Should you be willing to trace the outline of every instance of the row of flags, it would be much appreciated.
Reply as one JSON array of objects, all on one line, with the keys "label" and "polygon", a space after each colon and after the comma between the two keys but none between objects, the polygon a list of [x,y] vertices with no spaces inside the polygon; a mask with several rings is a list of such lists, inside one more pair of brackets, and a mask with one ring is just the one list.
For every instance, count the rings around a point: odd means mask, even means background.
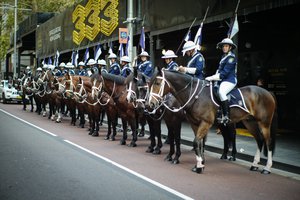
[{"label": "row of flags", "polygon": [[[234,16],[231,20],[231,21],[227,35],[227,37],[231,39],[238,33],[239,29],[239,27],[237,18],[237,14],[236,12]],[[198,50],[200,50],[202,41],[202,35],[203,21],[200,25],[194,38],[194,43],[198,46]],[[119,50],[118,48],[119,54],[120,58],[121,57],[125,55],[129,56],[129,48],[130,34],[128,34],[127,43],[125,49],[124,48],[122,43],[120,43]],[[144,27],[142,27],[139,41],[139,45],[141,49],[141,52],[145,51],[145,36]],[[77,49],[72,51],[71,59],[71,63],[76,66],[77,66],[78,62],[79,53]],[[95,60],[99,60],[98,59],[102,53],[101,46],[99,43],[96,47],[95,45],[94,58]],[[58,50],[57,49],[54,59],[54,66],[58,66],[59,62],[59,58],[60,54]],[[89,49],[87,46],[83,59],[85,63],[87,63],[90,56],[89,53]],[[187,41],[191,40],[191,31],[190,28],[188,32],[185,36],[184,40]],[[110,54],[113,53],[112,48],[112,42],[109,42],[109,49],[108,53]],[[52,65],[52,60],[50,56],[48,59],[48,65]],[[42,64],[45,64],[45,61],[43,60]]]}]

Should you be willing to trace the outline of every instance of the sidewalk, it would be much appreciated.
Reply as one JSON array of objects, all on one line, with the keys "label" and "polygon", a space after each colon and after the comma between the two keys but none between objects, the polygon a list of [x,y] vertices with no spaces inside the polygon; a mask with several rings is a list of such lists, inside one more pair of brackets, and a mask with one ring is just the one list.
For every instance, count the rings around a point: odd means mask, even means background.
[{"label": "sidewalk", "polygon": [[[273,168],[279,169],[290,172],[300,174],[300,135],[298,136],[294,133],[289,133],[285,134],[276,134],[276,144],[275,153],[273,157]],[[246,160],[252,163],[257,147],[256,142],[254,138],[247,136],[237,135],[236,141],[237,151],[238,151],[237,156],[238,159]],[[210,151],[222,154],[223,150],[223,137],[217,134],[215,128],[211,128],[211,130],[209,131],[206,143],[206,151]],[[182,126],[181,135],[182,144],[188,145],[192,147],[194,136],[193,132],[190,126],[187,122],[183,122]],[[164,139],[168,133],[167,128],[162,119],[162,135]],[[261,162],[262,164],[266,163],[266,157],[261,154]],[[145,129],[149,130],[148,126],[146,125]]]}]

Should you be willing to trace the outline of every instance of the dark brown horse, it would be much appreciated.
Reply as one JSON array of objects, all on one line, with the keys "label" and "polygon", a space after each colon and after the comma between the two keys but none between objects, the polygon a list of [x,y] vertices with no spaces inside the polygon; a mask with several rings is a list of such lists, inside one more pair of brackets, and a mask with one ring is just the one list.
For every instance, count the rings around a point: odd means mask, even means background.
[{"label": "dark brown horse", "polygon": [[[181,107],[176,109],[184,109],[188,120],[192,127],[194,134],[195,134],[194,145],[197,163],[193,169],[193,172],[202,173],[204,169],[204,139],[215,120],[215,116],[218,108],[211,99],[211,94],[210,83],[177,72],[161,70],[159,70],[154,73],[151,83],[151,88],[150,90],[149,105],[153,108],[159,107],[162,102],[164,95],[170,92],[173,94],[180,103]],[[260,160],[260,154],[263,146],[264,146],[267,154],[267,163],[262,172],[266,174],[270,173],[272,165],[272,156],[275,146],[275,133],[273,117],[276,106],[276,101],[272,95],[265,89],[255,86],[247,86],[240,88],[240,90],[244,98],[245,103],[248,110],[244,110],[237,107],[232,107],[230,117],[233,123],[242,121],[245,126],[254,137],[256,140],[258,147],[250,170],[258,170],[258,164]],[[164,86],[168,84],[168,88]]]}]

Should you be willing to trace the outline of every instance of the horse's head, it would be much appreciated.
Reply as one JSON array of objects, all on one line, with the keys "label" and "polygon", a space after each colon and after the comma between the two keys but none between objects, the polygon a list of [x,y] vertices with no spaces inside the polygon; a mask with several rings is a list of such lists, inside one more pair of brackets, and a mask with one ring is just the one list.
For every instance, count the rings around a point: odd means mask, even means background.
[{"label": "horse's head", "polygon": [[64,97],[68,98],[69,99],[73,98],[75,90],[76,90],[77,81],[76,80],[73,76],[70,76],[67,72],[64,76],[65,88]]},{"label": "horse's head", "polygon": [[159,69],[155,71],[150,81],[149,88],[150,86],[148,101],[147,107],[148,107],[151,109],[156,109],[160,107],[162,105],[163,99],[164,96],[171,91],[171,88],[169,82],[166,80],[165,75],[165,70],[163,69],[157,68]]}]

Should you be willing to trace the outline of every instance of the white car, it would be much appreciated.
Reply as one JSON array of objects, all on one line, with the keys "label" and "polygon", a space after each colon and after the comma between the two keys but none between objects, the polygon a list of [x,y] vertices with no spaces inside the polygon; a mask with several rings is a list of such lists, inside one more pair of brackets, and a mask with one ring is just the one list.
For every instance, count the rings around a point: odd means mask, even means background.
[{"label": "white car", "polygon": [[15,102],[20,103],[22,102],[22,98],[18,90],[14,87],[12,85],[8,80],[1,80],[0,87],[0,98],[4,104],[8,102]]}]

